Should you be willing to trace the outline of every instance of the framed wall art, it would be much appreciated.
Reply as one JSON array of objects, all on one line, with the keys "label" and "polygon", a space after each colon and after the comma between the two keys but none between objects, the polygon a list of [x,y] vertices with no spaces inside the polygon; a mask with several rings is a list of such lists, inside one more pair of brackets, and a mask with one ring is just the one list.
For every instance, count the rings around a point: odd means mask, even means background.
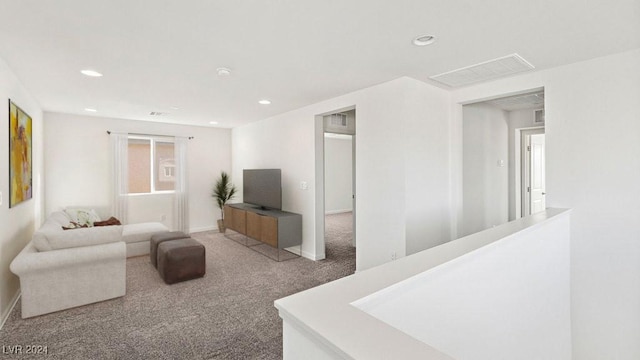
[{"label": "framed wall art", "polygon": [[9,99],[9,181],[10,195],[9,208],[13,207],[20,203],[32,198],[33,193],[32,182],[32,118]]}]

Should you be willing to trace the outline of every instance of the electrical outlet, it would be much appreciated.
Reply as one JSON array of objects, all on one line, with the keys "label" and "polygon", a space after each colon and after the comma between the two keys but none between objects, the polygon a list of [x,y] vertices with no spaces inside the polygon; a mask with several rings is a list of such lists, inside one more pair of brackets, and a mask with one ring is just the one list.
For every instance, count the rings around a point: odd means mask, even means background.
[{"label": "electrical outlet", "polygon": [[396,252],[392,252],[391,255],[391,260],[394,261],[397,259],[397,255]]},{"label": "electrical outlet", "polygon": [[306,190],[308,189],[308,185],[306,181],[301,181],[300,184],[300,189],[302,190]]}]

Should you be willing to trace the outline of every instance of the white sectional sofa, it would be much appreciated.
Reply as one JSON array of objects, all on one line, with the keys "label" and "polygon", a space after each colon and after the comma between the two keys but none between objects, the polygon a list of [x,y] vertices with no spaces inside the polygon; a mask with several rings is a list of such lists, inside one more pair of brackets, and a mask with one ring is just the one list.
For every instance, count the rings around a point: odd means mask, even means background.
[{"label": "white sectional sofa", "polygon": [[122,239],[126,244],[126,249],[127,257],[131,257],[145,255],[150,253],[150,238],[151,234],[170,231],[167,227],[161,223],[153,222],[147,222],[145,223],[129,224],[122,226]]},{"label": "white sectional sofa", "polygon": [[11,271],[20,277],[22,317],[27,318],[73,307],[101,301],[126,295],[126,257],[149,254],[149,241],[152,234],[169,230],[161,223],[149,223],[81,228],[69,230],[63,230],[72,220],[65,211],[57,211],[50,215],[40,229],[35,232],[32,240],[16,257],[10,265]]}]

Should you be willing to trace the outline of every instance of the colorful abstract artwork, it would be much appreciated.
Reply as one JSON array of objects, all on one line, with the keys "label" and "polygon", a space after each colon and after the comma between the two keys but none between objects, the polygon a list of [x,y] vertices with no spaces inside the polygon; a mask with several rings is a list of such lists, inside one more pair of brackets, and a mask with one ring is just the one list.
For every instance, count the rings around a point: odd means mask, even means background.
[{"label": "colorful abstract artwork", "polygon": [[9,207],[13,207],[22,202],[32,198],[32,118],[9,100],[9,168],[10,198]]}]

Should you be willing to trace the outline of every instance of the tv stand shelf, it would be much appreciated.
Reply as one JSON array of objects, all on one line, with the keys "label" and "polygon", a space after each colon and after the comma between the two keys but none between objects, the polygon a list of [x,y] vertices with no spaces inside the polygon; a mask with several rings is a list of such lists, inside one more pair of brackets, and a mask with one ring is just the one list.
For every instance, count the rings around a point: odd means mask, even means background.
[{"label": "tv stand shelf", "polygon": [[261,242],[279,250],[301,245],[302,239],[302,216],[299,214],[278,210],[262,209],[259,206],[243,203],[225,205],[224,210],[225,226],[229,229]]}]

